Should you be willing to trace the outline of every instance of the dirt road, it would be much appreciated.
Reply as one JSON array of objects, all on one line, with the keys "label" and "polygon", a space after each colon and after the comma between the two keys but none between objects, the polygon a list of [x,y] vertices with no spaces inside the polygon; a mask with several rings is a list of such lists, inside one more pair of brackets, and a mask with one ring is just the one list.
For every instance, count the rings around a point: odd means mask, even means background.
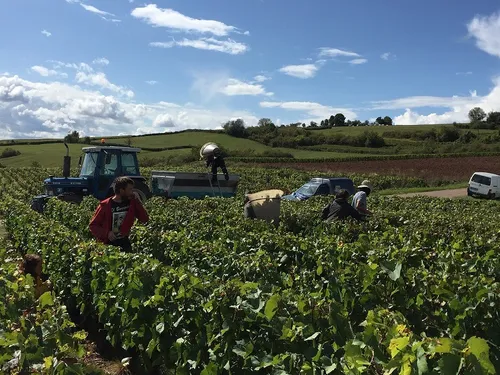
[{"label": "dirt road", "polygon": [[414,193],[399,194],[398,196],[401,197],[408,197],[423,196],[443,198],[451,198],[466,197],[467,195],[467,190],[466,188],[463,188],[459,189],[454,189],[448,190],[434,191]]}]

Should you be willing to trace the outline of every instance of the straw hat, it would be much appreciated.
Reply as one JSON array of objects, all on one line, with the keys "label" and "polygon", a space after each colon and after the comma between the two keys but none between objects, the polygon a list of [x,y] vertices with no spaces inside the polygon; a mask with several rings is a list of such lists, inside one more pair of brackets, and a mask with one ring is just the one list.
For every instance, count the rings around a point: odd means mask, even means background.
[{"label": "straw hat", "polygon": [[369,191],[373,191],[373,187],[370,181],[368,180],[364,180],[361,185],[358,186],[358,189],[363,188],[367,188],[371,190]]}]

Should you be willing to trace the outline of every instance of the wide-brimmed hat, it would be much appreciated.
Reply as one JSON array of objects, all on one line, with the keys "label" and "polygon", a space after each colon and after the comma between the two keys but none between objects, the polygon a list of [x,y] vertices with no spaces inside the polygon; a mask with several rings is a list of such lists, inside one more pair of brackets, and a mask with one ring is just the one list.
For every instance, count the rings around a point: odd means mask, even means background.
[{"label": "wide-brimmed hat", "polygon": [[371,192],[373,189],[373,187],[370,181],[368,180],[364,180],[361,185],[358,186],[358,189],[362,188],[366,188],[370,189]]}]

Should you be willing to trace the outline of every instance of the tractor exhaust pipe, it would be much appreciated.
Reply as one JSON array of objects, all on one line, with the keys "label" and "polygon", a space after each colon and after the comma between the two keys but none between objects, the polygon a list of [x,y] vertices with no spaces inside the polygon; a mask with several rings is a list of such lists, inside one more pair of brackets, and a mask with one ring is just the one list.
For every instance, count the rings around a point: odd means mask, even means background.
[{"label": "tractor exhaust pipe", "polygon": [[66,156],[64,156],[63,165],[63,177],[66,178],[70,177],[71,159],[71,158],[69,155],[69,148],[66,142],[64,142],[64,146],[66,147]]}]

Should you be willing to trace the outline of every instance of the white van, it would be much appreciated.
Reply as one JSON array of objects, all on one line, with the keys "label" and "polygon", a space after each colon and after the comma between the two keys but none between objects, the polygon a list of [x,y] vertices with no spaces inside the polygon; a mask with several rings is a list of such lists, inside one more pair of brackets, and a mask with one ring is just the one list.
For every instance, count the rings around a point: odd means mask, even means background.
[{"label": "white van", "polygon": [[500,197],[500,176],[495,174],[483,172],[475,172],[472,176],[469,182],[467,192],[469,196],[481,196],[486,197],[490,199],[494,199]]}]

